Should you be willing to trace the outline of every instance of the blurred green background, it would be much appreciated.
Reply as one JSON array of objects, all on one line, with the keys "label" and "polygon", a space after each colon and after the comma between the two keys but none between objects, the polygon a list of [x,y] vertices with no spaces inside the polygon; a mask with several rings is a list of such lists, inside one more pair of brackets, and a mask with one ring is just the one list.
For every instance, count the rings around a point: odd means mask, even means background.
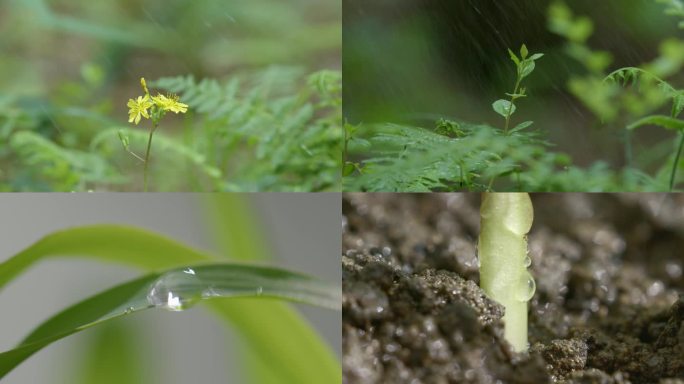
[{"label": "blurred green background", "polygon": [[[121,0],[90,1],[54,0],[1,0],[0,8],[0,148],[0,188],[16,190],[83,190],[90,189],[139,190],[142,166],[122,150],[120,142],[101,149],[91,141],[103,129],[117,126],[134,128],[128,121],[126,101],[141,94],[139,79],[144,76],[149,81],[165,77],[192,75],[195,79],[212,78],[221,81],[274,66],[296,68],[300,76],[324,69],[338,70],[340,66],[341,34],[341,4],[334,0],[247,1]],[[241,162],[268,162],[262,158],[254,159],[247,150],[257,140],[244,135],[234,139],[240,144],[226,144],[218,150],[235,154],[228,165],[210,157],[203,158],[206,149],[190,129],[215,124],[209,117],[199,124],[193,116],[173,115],[163,119],[163,135],[175,136],[193,154],[193,162],[218,168],[224,180],[237,178],[236,174],[251,172],[256,176],[240,185],[223,185],[208,187],[206,182],[169,182],[169,174],[187,172],[174,176],[179,179],[188,178],[195,170],[171,164],[173,170],[164,172],[157,167],[157,190],[258,189],[278,189],[278,183],[291,176],[274,165],[268,172],[286,174],[282,179],[265,186],[264,175],[267,171],[242,168]],[[38,134],[50,142],[41,144],[44,153],[52,151],[59,154],[60,159],[41,159],[27,154],[26,144],[13,141],[12,135],[21,130]],[[294,87],[286,87],[276,82],[272,87],[281,87],[283,92],[301,93],[306,84],[305,78]],[[28,168],[52,167],[64,177],[49,177]],[[143,121],[136,129],[146,132],[148,121]],[[206,141],[216,141],[216,137],[202,137]],[[244,87],[255,86],[246,81]]]},{"label": "blurred green background", "polygon": [[[501,117],[492,111],[492,103],[512,90],[515,80],[515,70],[506,49],[517,51],[524,42],[532,53],[545,53],[534,73],[526,81],[529,96],[519,101],[515,121],[532,120],[554,146],[553,150],[570,154],[576,165],[587,166],[598,160],[605,160],[613,167],[623,167],[627,161],[623,141],[623,128],[630,121],[622,111],[608,120],[596,111],[597,106],[580,100],[570,86],[573,81],[601,78],[610,71],[625,66],[639,66],[656,61],[669,67],[659,74],[676,86],[683,84],[684,76],[680,70],[684,59],[683,30],[677,28],[678,18],[665,15],[666,5],[653,0],[573,0],[564,3],[580,24],[576,33],[591,33],[587,40],[578,44],[596,51],[587,61],[593,60],[593,70],[568,48],[568,39],[552,31],[549,7],[560,2],[545,0],[499,1],[495,0],[380,0],[371,2],[360,0],[344,0],[343,31],[344,116],[351,124],[389,122],[432,128],[439,117],[474,123],[484,123],[497,127],[502,125]],[[653,129],[637,132],[633,140],[635,159],[641,169],[653,171],[672,150],[673,134]],[[632,103],[635,109],[652,109],[669,115],[669,106],[663,101],[648,103],[643,96]],[[595,89],[581,89],[589,99],[596,94]]]}]

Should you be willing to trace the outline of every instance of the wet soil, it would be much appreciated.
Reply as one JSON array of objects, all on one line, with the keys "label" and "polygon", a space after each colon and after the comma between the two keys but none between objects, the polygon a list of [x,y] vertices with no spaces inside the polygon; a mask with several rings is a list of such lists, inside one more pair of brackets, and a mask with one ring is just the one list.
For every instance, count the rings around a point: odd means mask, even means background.
[{"label": "wet soil", "polygon": [[515,354],[503,338],[503,307],[488,298],[478,286],[476,242],[479,229],[479,194],[345,194],[343,201],[343,383],[589,383],[635,383],[684,384],[684,195],[650,194],[532,194],[536,220],[529,235],[530,270],[538,286],[529,306],[529,352]]}]

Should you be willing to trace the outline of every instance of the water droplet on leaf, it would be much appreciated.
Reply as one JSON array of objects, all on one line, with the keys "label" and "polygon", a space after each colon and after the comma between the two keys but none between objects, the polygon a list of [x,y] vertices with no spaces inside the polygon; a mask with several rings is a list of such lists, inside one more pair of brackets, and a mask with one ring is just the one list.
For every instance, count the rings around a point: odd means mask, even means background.
[{"label": "water droplet on leaf", "polygon": [[180,271],[178,270],[166,273],[160,276],[151,286],[148,292],[147,299],[149,304],[158,307],[166,309],[170,311],[181,311],[187,309],[200,300],[202,294],[197,292],[198,278],[190,267]]}]

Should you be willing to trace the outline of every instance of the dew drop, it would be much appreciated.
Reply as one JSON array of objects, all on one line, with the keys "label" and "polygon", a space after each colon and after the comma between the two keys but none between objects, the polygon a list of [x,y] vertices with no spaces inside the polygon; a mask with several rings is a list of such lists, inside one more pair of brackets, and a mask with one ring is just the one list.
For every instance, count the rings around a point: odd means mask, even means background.
[{"label": "dew drop", "polygon": [[523,263],[526,268],[528,268],[531,264],[531,258],[528,256],[527,255],[524,259],[524,263]]},{"label": "dew drop", "polygon": [[159,277],[149,288],[147,296],[147,300],[150,305],[172,311],[181,311],[187,309],[199,301],[202,296],[200,292],[197,292],[198,280],[194,270],[189,267],[183,270],[168,272]]},{"label": "dew drop", "polygon": [[261,296],[263,293],[263,287],[259,286],[256,291],[256,295],[259,296]]},{"label": "dew drop", "polygon": [[522,275],[518,284],[517,290],[516,295],[517,293],[517,299],[520,301],[526,302],[530,300],[534,294],[536,289],[536,284],[533,278],[529,272],[525,271]]},{"label": "dew drop", "polygon": [[128,315],[129,314],[133,312],[134,308],[131,306],[127,308],[126,308],[124,312],[124,314]]}]

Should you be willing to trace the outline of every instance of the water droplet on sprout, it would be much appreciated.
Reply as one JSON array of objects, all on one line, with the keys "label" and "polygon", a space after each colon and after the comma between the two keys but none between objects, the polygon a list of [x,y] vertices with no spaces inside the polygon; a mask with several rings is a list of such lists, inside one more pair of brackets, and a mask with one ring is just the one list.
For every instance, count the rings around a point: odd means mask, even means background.
[{"label": "water droplet on sprout", "polygon": [[529,272],[525,271],[521,276],[520,280],[516,289],[516,295],[518,300],[526,302],[530,300],[534,294],[536,289],[536,284],[533,278]]},{"label": "water droplet on sprout", "polygon": [[531,258],[528,256],[527,255],[524,259],[524,265],[526,268],[530,266],[531,264]]}]

